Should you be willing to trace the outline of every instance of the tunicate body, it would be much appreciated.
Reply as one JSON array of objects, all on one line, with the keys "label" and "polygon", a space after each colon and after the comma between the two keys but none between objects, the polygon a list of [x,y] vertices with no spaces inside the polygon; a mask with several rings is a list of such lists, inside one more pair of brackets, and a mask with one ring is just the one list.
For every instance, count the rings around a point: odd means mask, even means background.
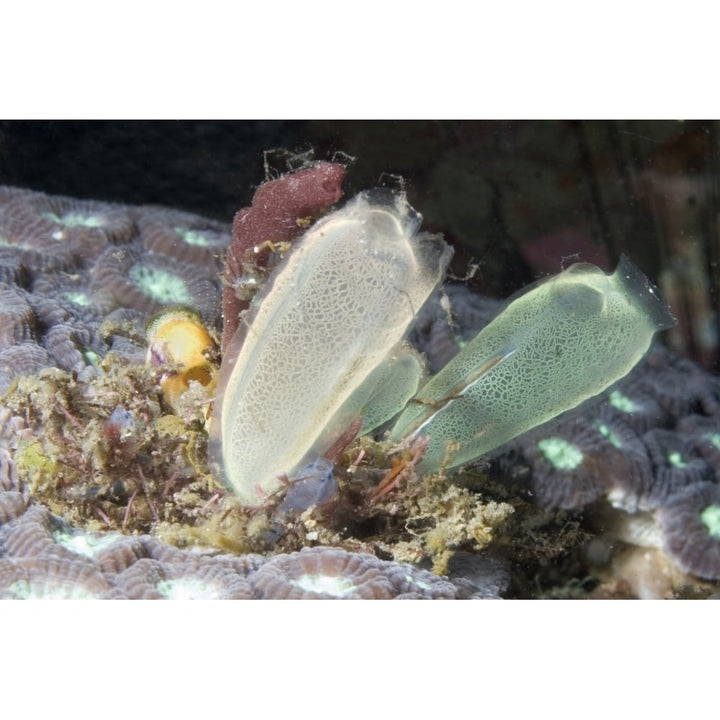
[{"label": "tunicate body", "polygon": [[440,237],[417,232],[422,218],[409,206],[403,193],[378,190],[360,194],[343,208],[318,221],[298,241],[273,276],[271,286],[257,297],[254,314],[240,327],[224,354],[212,422],[210,450],[220,476],[246,504],[256,505],[282,485],[279,477],[297,470],[310,451],[322,455],[361,412],[377,383],[366,380],[378,366],[391,360],[416,313],[443,276],[452,253]]},{"label": "tunicate body", "polygon": [[595,266],[584,263],[574,265],[517,297],[413,398],[392,429],[391,441],[413,436],[429,436],[430,441],[418,470],[429,472],[450,468],[475,460],[517,436],[584,402],[623,377],[646,353],[656,332],[670,327],[676,322],[642,273],[623,256],[614,274],[608,275]]}]

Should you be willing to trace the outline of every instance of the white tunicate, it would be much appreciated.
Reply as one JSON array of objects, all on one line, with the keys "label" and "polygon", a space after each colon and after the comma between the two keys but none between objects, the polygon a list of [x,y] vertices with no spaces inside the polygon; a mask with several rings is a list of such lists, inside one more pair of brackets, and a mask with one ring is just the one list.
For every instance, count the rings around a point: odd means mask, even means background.
[{"label": "white tunicate", "polygon": [[[358,195],[342,209],[325,217],[306,232],[274,274],[270,288],[263,293],[247,328],[240,328],[223,359],[212,422],[210,452],[223,477],[245,503],[256,505],[282,484],[278,477],[296,471],[310,451],[323,455],[351,421],[356,408],[365,406],[364,399],[355,392],[375,368],[387,361],[428,296],[443,277],[452,252],[440,237],[417,232],[422,218],[409,206],[403,193],[372,191]],[[366,384],[368,396],[373,390],[373,383]],[[352,396],[351,409],[343,408]]]},{"label": "white tunicate", "polygon": [[641,272],[623,257],[611,276],[591,264],[577,264],[519,296],[421,389],[399,418],[391,434],[391,440],[427,435],[430,440],[418,469],[427,472],[450,468],[475,460],[517,436],[596,395],[626,374],[646,353],[656,332],[673,326],[674,319]]}]

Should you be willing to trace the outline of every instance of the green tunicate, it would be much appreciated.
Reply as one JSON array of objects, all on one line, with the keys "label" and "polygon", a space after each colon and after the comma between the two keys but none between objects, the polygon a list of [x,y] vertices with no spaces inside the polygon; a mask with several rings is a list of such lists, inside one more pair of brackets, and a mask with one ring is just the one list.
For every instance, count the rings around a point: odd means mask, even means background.
[{"label": "green tunicate", "polygon": [[720,449],[720,433],[707,433],[704,437],[716,448]]},{"label": "green tunicate", "polygon": [[408,346],[402,345],[393,350],[387,358],[375,368],[342,405],[333,418],[327,423],[324,434],[315,442],[315,446],[330,446],[337,435],[338,428],[347,428],[358,416],[363,420],[359,435],[368,434],[390,420],[400,412],[417,391],[421,379],[425,371],[424,361],[417,351]]},{"label": "green tunicate", "polygon": [[720,506],[716,505],[709,505],[700,513],[700,519],[711,537],[720,537]]},{"label": "green tunicate", "polygon": [[615,273],[608,275],[592,264],[577,264],[521,295],[464,347],[462,351],[422,388],[400,417],[390,435],[393,441],[412,436],[428,436],[430,440],[419,469],[426,472],[453,467],[475,460],[521,434],[597,395],[623,376],[645,355],[656,332],[672,326],[676,322],[642,273],[623,257]]},{"label": "green tunicate", "polygon": [[583,462],[583,454],[579,448],[563,439],[558,437],[553,437],[540,440],[537,444],[545,459],[550,465],[559,470],[570,471],[575,469]]},{"label": "green tunicate", "polygon": [[615,390],[610,393],[608,397],[610,405],[621,412],[628,413],[636,412],[641,408],[635,401],[628,397],[618,390]]},{"label": "green tunicate", "polygon": [[366,434],[379,427],[399,413],[417,391],[420,380],[424,372],[424,362],[417,352],[408,347],[401,347],[371,374],[370,379],[374,388],[357,412],[363,420],[360,434]]},{"label": "green tunicate", "polygon": [[192,298],[183,279],[163,270],[147,267],[139,263],[132,266],[129,272],[130,277],[142,292],[161,304],[192,304]]}]

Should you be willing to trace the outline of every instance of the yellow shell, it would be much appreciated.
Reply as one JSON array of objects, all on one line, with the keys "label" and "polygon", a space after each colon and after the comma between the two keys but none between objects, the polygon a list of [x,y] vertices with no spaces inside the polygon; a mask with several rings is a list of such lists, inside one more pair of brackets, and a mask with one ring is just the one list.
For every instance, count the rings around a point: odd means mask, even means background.
[{"label": "yellow shell", "polygon": [[162,376],[160,383],[164,398],[176,414],[182,415],[186,409],[182,396],[192,387],[202,386],[201,396],[207,398],[211,397],[217,383],[217,369],[212,360],[217,354],[217,345],[204,326],[199,315],[190,309],[182,308],[173,308],[164,311],[153,318],[147,327],[146,336],[148,344],[146,363],[150,365],[168,364],[172,368]]}]

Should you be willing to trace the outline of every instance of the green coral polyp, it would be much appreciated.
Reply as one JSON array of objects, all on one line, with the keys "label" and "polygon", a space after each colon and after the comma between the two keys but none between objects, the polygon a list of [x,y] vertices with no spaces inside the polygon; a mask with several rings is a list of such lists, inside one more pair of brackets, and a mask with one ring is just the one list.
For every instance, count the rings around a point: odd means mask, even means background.
[{"label": "green coral polyp", "polygon": [[619,449],[624,448],[622,443],[615,433],[612,432],[608,426],[604,423],[598,421],[595,422],[595,426],[603,437],[604,437],[615,447]]},{"label": "green coral polyp", "polygon": [[173,229],[187,245],[203,247],[207,247],[213,244],[208,240],[207,236],[200,232],[195,230],[190,230],[180,227],[174,227]]},{"label": "green coral polyp", "polygon": [[700,513],[700,519],[711,537],[720,538],[720,505],[709,505]]},{"label": "green coral polyp", "polygon": [[162,580],[157,583],[156,588],[158,592],[163,598],[173,600],[204,600],[220,599],[220,594],[218,588],[213,586],[191,578],[180,578],[172,580]]},{"label": "green coral polyp", "polygon": [[88,295],[84,293],[80,292],[72,292],[68,292],[62,293],[61,298],[75,305],[82,307],[86,307],[90,305],[91,301]]},{"label": "green coral polyp", "polygon": [[684,460],[681,453],[676,451],[673,451],[668,454],[667,458],[669,463],[672,467],[679,468],[684,468],[687,464]]},{"label": "green coral polyp", "polygon": [[614,390],[609,394],[608,398],[610,405],[621,412],[630,414],[638,411],[641,409],[638,403],[628,397],[618,390]]},{"label": "green coral polyp", "polygon": [[76,587],[71,584],[61,583],[54,583],[50,581],[35,581],[19,580],[10,585],[2,594],[2,599],[33,600],[74,600],[97,599],[97,595],[82,587]]},{"label": "green coral polyp", "polygon": [[59,224],[69,227],[78,227],[99,228],[104,226],[104,220],[96,216],[70,212],[60,216],[52,212],[42,213],[45,218]]},{"label": "green coral polyp", "polygon": [[333,576],[309,574],[305,574],[292,581],[291,584],[307,592],[321,593],[335,597],[344,597],[353,591],[355,586],[351,579],[340,576]]},{"label": "green coral polyp", "polygon": [[79,531],[74,531],[64,527],[51,532],[53,539],[59,544],[72,552],[92,559],[100,552],[104,549],[112,545],[120,536],[117,534],[112,533],[105,535],[95,536]]},{"label": "green coral polyp", "polygon": [[563,439],[558,437],[551,437],[539,441],[537,445],[546,461],[555,468],[559,470],[569,471],[574,470],[579,467],[583,460],[583,454],[579,448]]},{"label": "green coral polyp", "polygon": [[160,304],[179,304],[192,305],[192,299],[184,281],[180,278],[166,271],[146,266],[139,263],[132,266],[129,273],[131,279],[142,292]]}]

